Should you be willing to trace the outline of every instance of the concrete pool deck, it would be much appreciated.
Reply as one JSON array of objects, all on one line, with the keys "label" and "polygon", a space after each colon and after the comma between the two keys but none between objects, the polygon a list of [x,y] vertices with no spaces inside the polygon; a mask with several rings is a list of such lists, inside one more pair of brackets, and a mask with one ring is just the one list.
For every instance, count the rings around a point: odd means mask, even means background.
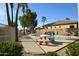
[{"label": "concrete pool deck", "polygon": [[42,50],[43,48],[45,52],[48,52],[55,51],[69,44],[70,43],[74,42],[76,40],[60,40],[62,39],[58,40],[60,39],[54,41],[56,42],[54,43],[53,44],[48,46],[40,45],[42,48]]},{"label": "concrete pool deck", "polygon": [[[55,51],[69,44],[70,43],[74,42],[76,40],[64,39],[55,39],[55,41],[51,46],[51,44],[48,46],[42,45],[38,45],[40,44],[36,43],[34,39],[35,39],[35,37],[33,36],[29,36],[33,39],[21,38],[20,39],[25,51],[32,54],[41,54],[45,52],[50,52]],[[76,37],[74,38],[79,38],[77,37]],[[71,38],[73,38],[72,36]],[[65,38],[66,38],[66,37],[65,36]],[[37,39],[38,38],[36,38],[36,39]]]}]

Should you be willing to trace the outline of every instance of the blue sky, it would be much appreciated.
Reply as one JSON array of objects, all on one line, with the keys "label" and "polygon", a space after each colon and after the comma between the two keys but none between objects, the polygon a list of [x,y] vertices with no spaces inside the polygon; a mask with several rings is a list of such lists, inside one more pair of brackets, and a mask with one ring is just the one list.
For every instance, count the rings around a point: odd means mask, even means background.
[{"label": "blue sky", "polygon": [[[41,20],[42,16],[46,16],[47,20],[47,22],[45,24],[53,22],[58,20],[62,20],[66,18],[67,17],[73,20],[77,20],[77,4],[73,3],[75,4],[69,3],[71,4],[67,3],[62,3],[64,4],[60,3],[28,3],[28,6],[31,10],[36,12],[37,14],[38,26],[37,27],[43,26],[42,25],[42,24]],[[0,23],[7,24],[7,20],[6,13],[5,4],[0,4]],[[14,15],[16,11],[16,3],[14,9]],[[19,15],[22,15],[21,9],[20,8]],[[19,23],[18,24],[18,28],[21,29],[21,27]],[[14,16],[15,18],[15,15]]]}]

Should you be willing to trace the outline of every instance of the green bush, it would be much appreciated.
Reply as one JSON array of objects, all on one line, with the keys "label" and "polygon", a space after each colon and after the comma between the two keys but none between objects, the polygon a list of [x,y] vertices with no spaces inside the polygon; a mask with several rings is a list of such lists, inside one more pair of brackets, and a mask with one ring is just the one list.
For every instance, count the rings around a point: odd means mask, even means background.
[{"label": "green bush", "polygon": [[22,47],[23,49],[22,45],[17,42],[0,42],[0,55],[4,56],[2,55],[13,56],[17,56],[22,55]]},{"label": "green bush", "polygon": [[47,54],[45,55],[50,56],[57,56],[59,55],[55,52],[47,52]]},{"label": "green bush", "polygon": [[79,43],[74,43],[76,44],[72,44],[68,45],[67,49],[66,50],[66,54],[69,56],[79,56]]}]

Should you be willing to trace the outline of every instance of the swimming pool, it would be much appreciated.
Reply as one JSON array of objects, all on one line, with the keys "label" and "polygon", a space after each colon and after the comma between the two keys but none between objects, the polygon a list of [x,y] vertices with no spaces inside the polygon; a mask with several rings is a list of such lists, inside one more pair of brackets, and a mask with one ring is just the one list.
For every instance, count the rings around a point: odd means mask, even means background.
[{"label": "swimming pool", "polygon": [[49,38],[53,38],[57,39],[66,38],[62,35],[51,35],[47,37]]}]

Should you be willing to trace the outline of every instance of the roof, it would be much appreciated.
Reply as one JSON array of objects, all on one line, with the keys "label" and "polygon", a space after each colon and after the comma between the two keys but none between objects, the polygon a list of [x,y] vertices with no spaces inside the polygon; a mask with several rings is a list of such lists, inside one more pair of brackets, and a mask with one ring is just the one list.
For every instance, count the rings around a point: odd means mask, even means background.
[{"label": "roof", "polygon": [[66,20],[61,20],[48,24],[44,25],[45,28],[45,26],[49,26],[54,25],[52,26],[58,25],[62,25],[69,24],[73,24],[77,23],[77,21],[73,21],[69,19],[64,19]]},{"label": "roof", "polygon": [[40,27],[39,27],[34,30],[40,29],[44,29]]}]

